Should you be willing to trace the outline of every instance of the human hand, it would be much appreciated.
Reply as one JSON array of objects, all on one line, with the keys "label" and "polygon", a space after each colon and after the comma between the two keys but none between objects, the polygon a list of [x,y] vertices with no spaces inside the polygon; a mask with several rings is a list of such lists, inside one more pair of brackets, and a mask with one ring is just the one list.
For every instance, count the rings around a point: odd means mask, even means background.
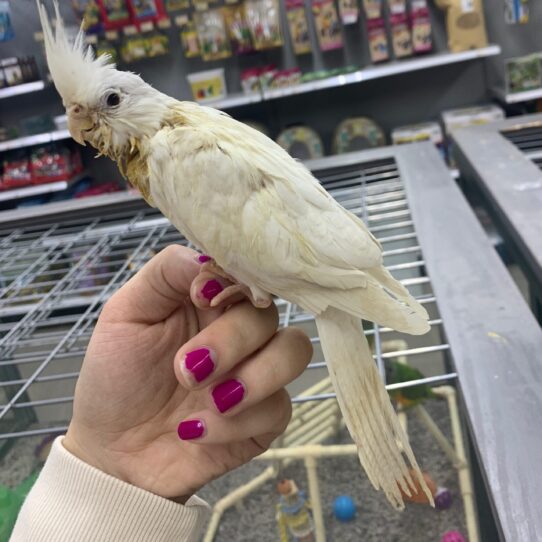
[{"label": "human hand", "polygon": [[105,304],[91,338],[76,388],[73,417],[63,444],[74,455],[105,472],[131,484],[164,497],[183,501],[209,481],[239,466],[266,450],[274,439],[284,431],[291,415],[291,402],[284,387],[304,370],[312,355],[311,342],[301,331],[291,328],[278,330],[277,308],[256,309],[245,299],[229,307],[209,308],[209,299],[201,295],[211,277],[201,271],[196,252],[173,244],[152,259]]}]

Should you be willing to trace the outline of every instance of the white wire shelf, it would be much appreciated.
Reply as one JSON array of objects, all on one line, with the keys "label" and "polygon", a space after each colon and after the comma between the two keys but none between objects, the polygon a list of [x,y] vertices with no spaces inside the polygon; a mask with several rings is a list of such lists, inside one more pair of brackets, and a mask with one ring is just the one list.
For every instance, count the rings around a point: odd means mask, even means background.
[{"label": "white wire shelf", "polygon": [[3,99],[18,95],[39,91],[45,88],[45,83],[42,81],[36,81],[34,82],[26,83],[14,86],[6,87],[0,90],[0,99]]},{"label": "white wire shelf", "polygon": [[375,66],[370,66],[354,72],[282,88],[264,90],[261,94],[257,93],[249,94],[235,94],[220,100],[204,104],[219,109],[226,109],[259,102],[272,100],[300,94],[348,85],[395,75],[461,62],[469,61],[481,58],[499,55],[502,51],[499,45],[489,45],[488,47],[456,53],[447,52],[434,54],[411,59],[391,62]]},{"label": "white wire shelf", "polygon": [[76,175],[67,181],[60,181],[23,187],[4,191],[0,191],[0,202],[46,194],[65,190],[73,184],[89,174],[86,171]]},{"label": "white wire shelf", "polygon": [[508,104],[520,103],[524,102],[538,99],[542,99],[542,88],[538,88],[532,90],[514,93],[507,93],[502,89],[494,89],[494,95],[502,101]]},{"label": "white wire shelf", "polygon": [[10,140],[0,143],[0,152],[3,152],[16,149],[29,147],[35,145],[43,144],[66,139],[72,137],[67,129],[63,129],[45,133],[32,135]]}]

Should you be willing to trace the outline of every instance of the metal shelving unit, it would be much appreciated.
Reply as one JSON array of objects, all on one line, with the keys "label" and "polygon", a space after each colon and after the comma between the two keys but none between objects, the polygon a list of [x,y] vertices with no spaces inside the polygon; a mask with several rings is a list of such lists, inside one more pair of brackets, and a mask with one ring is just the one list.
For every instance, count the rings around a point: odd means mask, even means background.
[{"label": "metal shelving unit", "polygon": [[479,187],[488,204],[488,208],[515,259],[520,265],[529,281],[533,309],[542,323],[542,114],[510,118],[504,121],[458,131],[453,134],[458,165],[465,179],[469,180]]},{"label": "metal shelving unit", "polygon": [[76,175],[72,178],[66,181],[60,181],[42,184],[27,186],[19,188],[2,191],[0,191],[0,202],[35,196],[56,192],[63,191],[86,176],[88,176],[88,172],[83,172]]},{"label": "metal shelving unit", "polygon": [[288,87],[264,90],[261,94],[237,94],[206,104],[217,109],[226,109],[249,104],[289,97],[290,96],[348,85],[391,76],[455,63],[468,61],[497,55],[501,53],[499,45],[489,45],[488,47],[456,53],[446,52],[386,63],[381,65],[369,66],[354,72]]},{"label": "metal shelving unit", "polygon": [[66,129],[58,130],[50,132],[21,137],[19,138],[6,141],[0,143],[0,152],[4,152],[6,151],[38,145],[71,138],[70,132]]},{"label": "metal shelving unit", "polygon": [[[510,390],[526,390],[535,380],[533,352],[542,349],[542,334],[432,144],[424,143],[355,153],[314,161],[308,164],[328,191],[344,206],[361,217],[383,245],[385,265],[429,311],[432,331],[421,337],[406,336],[378,326],[366,328],[375,345],[375,361],[382,370],[386,359],[401,355],[425,372],[427,383],[455,382],[459,376],[472,437],[487,483],[487,491],[498,516],[495,520],[506,539],[517,540],[519,531],[530,535],[542,526],[538,515],[528,513],[531,505],[540,501],[539,461],[525,441],[528,432],[530,441],[542,403],[541,395],[509,394]],[[0,441],[63,430],[70,416],[74,387],[87,344],[103,302],[154,254],[170,243],[187,243],[157,210],[146,207],[130,210],[119,206],[112,212],[83,216],[74,211],[52,215],[48,221],[12,224],[4,222],[0,234],[0,379]],[[299,326],[309,334],[315,346],[315,355],[306,375],[319,379],[326,368],[319,347],[313,317],[289,302],[277,301],[282,326]],[[382,354],[382,344],[400,336],[408,347]],[[319,394],[309,400],[326,400],[334,394]],[[507,481],[506,495],[500,490],[503,480]],[[393,388],[419,384],[415,380]],[[495,446],[496,432],[504,437]],[[295,395],[295,402],[308,400]],[[513,356],[514,372],[509,369]]]},{"label": "metal shelving unit", "polygon": [[534,89],[533,90],[514,93],[508,93],[503,89],[494,89],[494,95],[499,99],[505,103],[510,104],[520,103],[533,100],[542,99],[542,88]]},{"label": "metal shelving unit", "polygon": [[36,81],[34,82],[26,83],[18,85],[7,87],[0,89],[0,99],[3,99],[18,95],[29,93],[42,90],[45,88],[45,83],[42,81]]}]

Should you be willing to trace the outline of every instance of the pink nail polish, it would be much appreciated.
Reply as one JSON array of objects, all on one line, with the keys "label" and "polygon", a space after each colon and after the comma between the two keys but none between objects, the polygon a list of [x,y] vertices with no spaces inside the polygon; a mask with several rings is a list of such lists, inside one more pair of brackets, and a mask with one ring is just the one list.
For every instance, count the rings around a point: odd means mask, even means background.
[{"label": "pink nail polish", "polygon": [[221,383],[212,390],[212,397],[219,412],[223,413],[237,405],[243,398],[245,394],[245,389],[242,383],[235,379],[231,379]]},{"label": "pink nail polish", "polygon": [[202,437],[205,431],[205,427],[202,421],[198,419],[192,420],[186,420],[181,422],[178,427],[178,435],[181,440],[191,440],[196,439]]},{"label": "pink nail polish", "polygon": [[209,301],[210,301],[218,294],[224,290],[222,286],[216,279],[208,280],[201,290],[202,296]]},{"label": "pink nail polish", "polygon": [[187,353],[184,360],[184,364],[187,370],[191,373],[193,377],[198,383],[203,381],[211,374],[215,367],[215,365],[211,351],[208,348],[202,347]]},{"label": "pink nail polish", "polygon": [[213,259],[209,256],[205,254],[202,254],[197,257],[197,260],[202,264],[209,261]]}]

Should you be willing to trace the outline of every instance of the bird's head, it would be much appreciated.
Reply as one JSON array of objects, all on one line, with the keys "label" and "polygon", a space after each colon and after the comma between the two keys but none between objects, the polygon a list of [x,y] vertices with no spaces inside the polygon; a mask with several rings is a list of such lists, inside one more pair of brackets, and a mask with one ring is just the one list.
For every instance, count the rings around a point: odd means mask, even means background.
[{"label": "bird's head", "polygon": [[61,96],[68,116],[68,126],[71,136],[82,145],[87,141],[102,153],[117,159],[133,140],[152,136],[160,127],[167,105],[168,98],[143,81],[138,75],[117,70],[108,55],[95,58],[92,48],[85,44],[84,33],[81,29],[73,43],[69,41],[59,12],[58,3],[54,0],[56,17],[54,34],[45,7],[37,0],[42,25],[48,66],[56,88]]}]

